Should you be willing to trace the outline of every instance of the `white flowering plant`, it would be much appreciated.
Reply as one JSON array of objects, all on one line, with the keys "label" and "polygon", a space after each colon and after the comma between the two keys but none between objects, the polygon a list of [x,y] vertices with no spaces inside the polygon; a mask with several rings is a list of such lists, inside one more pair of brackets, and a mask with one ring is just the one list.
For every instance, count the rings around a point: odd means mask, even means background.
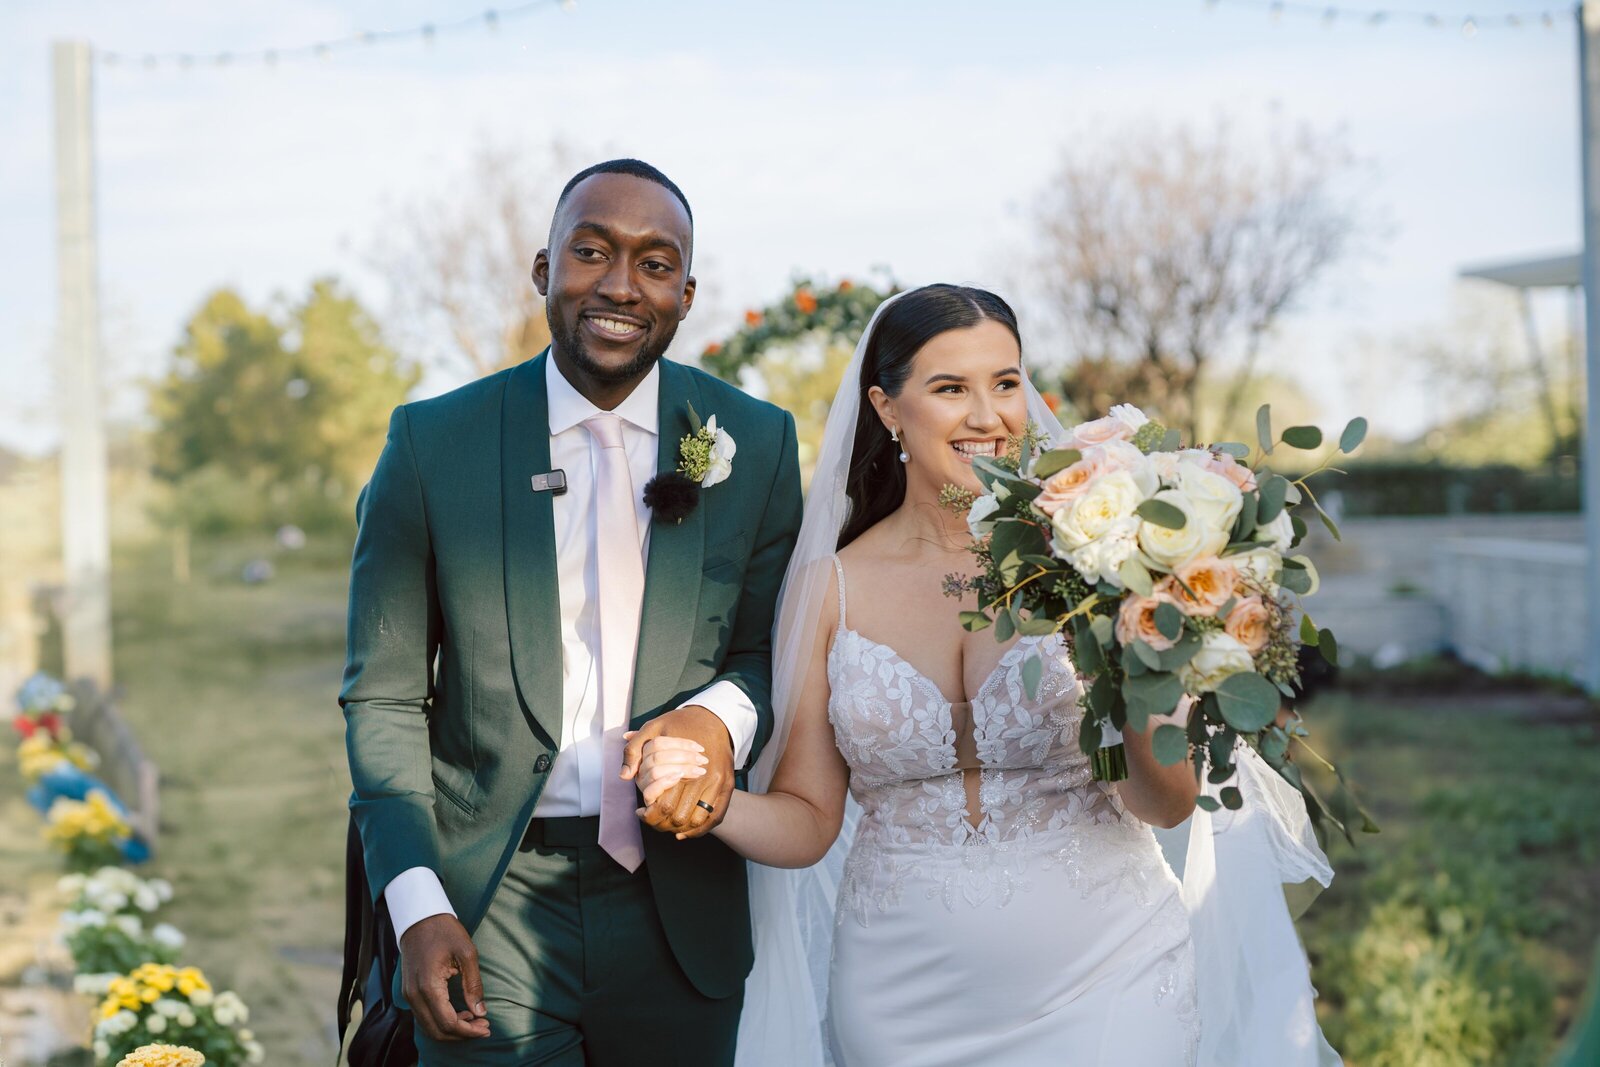
[{"label": "white flowering plant", "polygon": [[[1337,539],[1340,533],[1306,482],[1361,445],[1367,421],[1354,418],[1313,471],[1293,479],[1273,472],[1267,461],[1278,448],[1321,451],[1324,435],[1314,426],[1294,426],[1275,437],[1266,405],[1257,413],[1258,451],[1238,442],[1184,449],[1179,436],[1131,405],[1117,405],[1107,417],[1075,426],[1063,441],[1042,442],[1032,428],[1003,458],[973,458],[983,495],[947,489],[945,503],[966,510],[979,565],[976,577],[949,576],[946,590],[957,597],[977,593],[979,610],[962,612],[961,622],[970,632],[992,627],[997,640],[1062,633],[1088,686],[1078,741],[1100,781],[1127,776],[1121,729],[1147,730],[1151,719],[1189,705],[1185,725],[1162,722],[1150,736],[1155,757],[1167,766],[1187,759],[1214,790],[1202,790],[1197,802],[1209,810],[1240,808],[1244,799],[1232,780],[1237,743],[1248,743],[1302,793],[1319,832],[1329,823],[1344,833],[1376,829],[1340,774],[1331,804],[1323,801],[1290,758],[1290,746],[1307,735],[1297,717],[1281,723],[1280,708],[1298,692],[1300,647],[1314,645],[1331,664],[1338,661],[1333,632],[1316,626],[1301,601],[1319,588],[1312,559],[1295,551],[1307,533],[1306,511],[1314,513]],[[1043,672],[1037,655],[1023,663],[1023,680],[1031,693]]]},{"label": "white flowering plant", "polygon": [[59,921],[58,936],[72,955],[79,981],[75,987],[86,992],[101,994],[107,978],[125,973],[144,963],[174,963],[185,942],[184,935],[169,923],[157,923],[147,928],[141,916],[124,913],[107,913],[95,908],[64,911]]},{"label": "white flowering plant", "polygon": [[211,1067],[240,1067],[265,1061],[264,1049],[248,1028],[249,1010],[239,997],[231,991],[215,992],[201,971],[192,967],[178,968],[168,964],[146,963],[110,982],[97,1014],[93,1035],[93,1050],[96,1064],[110,1066],[141,1047],[161,1041],[199,1051]]}]

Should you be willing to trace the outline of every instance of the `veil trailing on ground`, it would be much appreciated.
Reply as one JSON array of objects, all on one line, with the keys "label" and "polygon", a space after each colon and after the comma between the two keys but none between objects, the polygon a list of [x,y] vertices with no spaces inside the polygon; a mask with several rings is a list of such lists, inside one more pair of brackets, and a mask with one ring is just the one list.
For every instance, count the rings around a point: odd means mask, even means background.
[{"label": "veil trailing on ground", "polygon": [[[806,869],[790,870],[748,864],[756,963],[747,983],[738,1039],[738,1066],[814,1067],[833,1063],[825,1034],[828,976],[838,887],[861,809],[848,799],[841,834],[822,861]],[[881,316],[898,296],[880,304],[857,345],[827,418],[797,542],[779,597],[773,647],[774,734],[751,772],[749,787],[755,793],[767,792],[785,749],[816,640],[825,638],[817,626],[832,589],[832,558],[849,513],[846,485],[860,406],[860,380],[866,349]],[[1189,834],[1184,895],[1194,917],[1201,989],[1214,985],[1228,992],[1202,1001],[1202,1016],[1209,1033],[1214,1017],[1222,1033],[1237,1034],[1249,1027],[1222,1002],[1251,1003],[1251,997],[1233,995],[1234,976],[1222,968],[1235,966],[1232,956],[1200,945],[1205,931],[1224,939],[1238,936],[1239,914],[1216,891],[1216,865],[1210,818],[1197,809]],[[1029,419],[1053,442],[1065,438],[1064,428],[1024,375]],[[1315,846],[1302,804],[1295,824],[1292,811],[1276,792],[1273,821],[1282,824],[1282,838]],[[1266,856],[1252,856],[1251,863],[1268,863]]]}]

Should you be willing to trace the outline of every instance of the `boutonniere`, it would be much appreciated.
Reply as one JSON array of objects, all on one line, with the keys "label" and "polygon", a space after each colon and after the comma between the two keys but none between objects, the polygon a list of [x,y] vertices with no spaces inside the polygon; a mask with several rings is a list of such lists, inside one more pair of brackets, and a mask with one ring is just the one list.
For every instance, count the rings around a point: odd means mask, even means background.
[{"label": "boutonniere", "polygon": [[717,485],[730,475],[737,445],[732,436],[718,425],[715,414],[703,423],[690,404],[688,410],[692,432],[680,439],[677,470],[659,474],[648,482],[644,489],[644,501],[659,519],[680,523],[697,507],[701,489]]}]

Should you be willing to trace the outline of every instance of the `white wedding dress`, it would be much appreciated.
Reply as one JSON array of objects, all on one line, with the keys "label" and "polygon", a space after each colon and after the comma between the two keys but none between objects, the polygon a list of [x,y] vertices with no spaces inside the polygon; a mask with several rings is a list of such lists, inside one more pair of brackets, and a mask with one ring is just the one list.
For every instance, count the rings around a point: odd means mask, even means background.
[{"label": "white wedding dress", "polygon": [[[840,621],[828,656],[829,716],[850,771],[850,792],[862,810],[839,887],[828,1010],[833,1059],[843,1067],[1072,1064],[1165,1067],[1194,1063],[1199,1039],[1194,956],[1180,888],[1147,825],[1126,813],[1113,786],[1095,782],[1076,740],[1081,715],[1077,679],[1060,637],[1024,638],[1007,651],[969,703],[951,702],[892,648],[848,627],[845,573],[838,560]],[[1045,666],[1034,700],[1026,696],[1020,665],[1035,651]],[[971,811],[962,771],[970,766],[980,774],[978,811]]]}]

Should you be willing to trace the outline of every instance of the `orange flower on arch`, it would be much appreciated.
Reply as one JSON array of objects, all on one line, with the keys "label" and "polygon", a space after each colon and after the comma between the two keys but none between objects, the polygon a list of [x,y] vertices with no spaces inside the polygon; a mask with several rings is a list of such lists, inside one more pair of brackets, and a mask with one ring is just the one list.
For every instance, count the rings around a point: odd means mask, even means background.
[{"label": "orange flower on arch", "polygon": [[745,319],[746,325],[753,328],[761,325],[764,317],[761,311],[755,310],[748,310],[745,314]]},{"label": "orange flower on arch", "polygon": [[794,300],[797,307],[802,313],[808,315],[812,314],[817,310],[818,302],[815,296],[807,289],[802,288],[797,290],[794,295]]},{"label": "orange flower on arch", "polygon": [[1053,413],[1059,410],[1061,403],[1061,398],[1057,395],[1051,392],[1042,392],[1041,398],[1049,410]]},{"label": "orange flower on arch", "polygon": [[713,356],[718,354],[722,351],[723,345],[719,342],[711,342],[706,345],[703,354],[707,356]]},{"label": "orange flower on arch", "polygon": [[847,278],[841,280],[838,287],[838,291],[843,292],[849,291],[854,287],[853,282]]}]

